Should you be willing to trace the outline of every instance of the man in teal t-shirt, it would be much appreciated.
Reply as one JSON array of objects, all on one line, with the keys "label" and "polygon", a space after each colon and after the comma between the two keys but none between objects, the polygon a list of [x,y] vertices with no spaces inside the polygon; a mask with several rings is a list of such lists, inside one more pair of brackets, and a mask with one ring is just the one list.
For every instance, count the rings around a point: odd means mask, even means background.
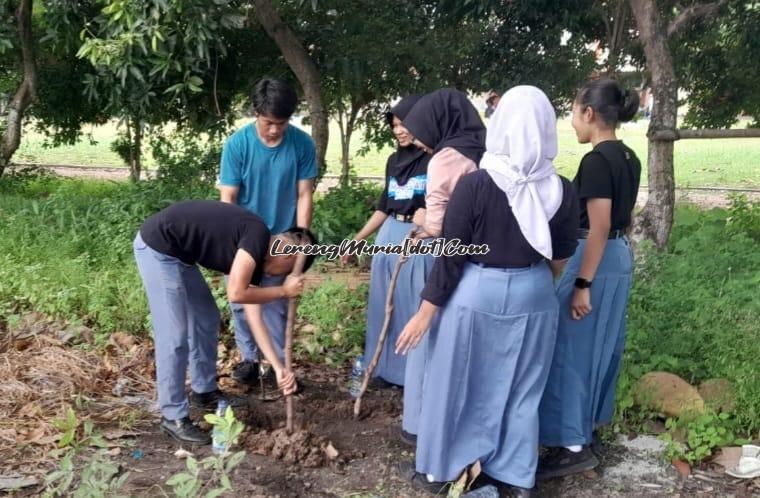
[{"label": "man in teal t-shirt", "polygon": [[[282,80],[265,78],[257,83],[252,96],[253,109],[256,120],[240,129],[228,138],[223,148],[219,181],[221,201],[237,204],[259,215],[266,223],[271,233],[281,233],[294,226],[310,228],[312,218],[314,179],[317,175],[316,151],[313,139],[303,131],[288,124],[297,106],[297,96],[292,87]],[[257,347],[250,328],[265,327],[271,335],[278,356],[283,357],[284,333],[287,311],[287,301],[282,299],[264,305],[231,305],[237,345],[241,352],[242,360],[234,369],[233,378],[242,384],[252,384],[258,377]],[[261,286],[274,286],[282,284],[283,276],[265,276],[261,281]]]}]

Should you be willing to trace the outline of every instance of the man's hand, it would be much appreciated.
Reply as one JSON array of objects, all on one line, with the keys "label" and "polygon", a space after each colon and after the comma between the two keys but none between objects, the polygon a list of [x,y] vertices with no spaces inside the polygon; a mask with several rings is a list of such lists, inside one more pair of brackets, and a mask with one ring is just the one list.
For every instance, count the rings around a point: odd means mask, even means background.
[{"label": "man's hand", "polygon": [[289,395],[294,393],[297,389],[297,385],[296,378],[293,372],[282,368],[277,368],[279,369],[275,369],[275,373],[279,389],[283,392],[284,395]]},{"label": "man's hand", "polygon": [[575,288],[571,303],[570,311],[571,317],[575,320],[580,320],[586,316],[592,311],[590,291],[590,288],[582,289]]},{"label": "man's hand", "polygon": [[303,292],[304,284],[304,277],[301,275],[298,276],[288,275],[283,283],[282,287],[284,292],[286,296],[290,298],[299,296]]}]

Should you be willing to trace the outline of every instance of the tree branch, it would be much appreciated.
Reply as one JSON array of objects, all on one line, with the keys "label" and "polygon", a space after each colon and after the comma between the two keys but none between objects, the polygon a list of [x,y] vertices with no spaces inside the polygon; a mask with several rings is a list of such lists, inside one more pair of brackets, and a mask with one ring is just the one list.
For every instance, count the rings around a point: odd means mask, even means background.
[{"label": "tree branch", "polygon": [[667,29],[667,36],[669,38],[677,34],[687,26],[699,20],[713,15],[722,7],[727,3],[727,0],[718,0],[710,3],[694,5],[681,11],[669,25]]}]

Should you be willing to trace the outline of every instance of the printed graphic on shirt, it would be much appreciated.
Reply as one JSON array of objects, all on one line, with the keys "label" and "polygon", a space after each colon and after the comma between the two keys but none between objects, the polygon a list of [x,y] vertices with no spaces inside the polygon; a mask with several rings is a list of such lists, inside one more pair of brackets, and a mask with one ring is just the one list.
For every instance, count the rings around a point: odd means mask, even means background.
[{"label": "printed graphic on shirt", "polygon": [[409,179],[404,186],[399,186],[395,177],[390,178],[388,189],[388,197],[397,200],[407,200],[411,199],[416,195],[424,195],[426,190],[427,175],[419,175]]}]

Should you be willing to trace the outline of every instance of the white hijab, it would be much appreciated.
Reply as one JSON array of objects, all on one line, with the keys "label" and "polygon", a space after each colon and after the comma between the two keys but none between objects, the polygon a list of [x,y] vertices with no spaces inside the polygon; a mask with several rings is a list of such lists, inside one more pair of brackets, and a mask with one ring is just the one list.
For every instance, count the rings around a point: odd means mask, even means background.
[{"label": "white hijab", "polygon": [[562,182],[551,161],[557,156],[558,145],[555,110],[546,96],[540,89],[532,86],[518,86],[509,90],[501,99],[488,125],[486,141],[486,151],[480,163],[480,168],[485,169],[500,189],[506,194],[513,213],[525,238],[534,249],[548,259],[552,259],[552,245],[549,222],[561,205],[563,194]]}]

